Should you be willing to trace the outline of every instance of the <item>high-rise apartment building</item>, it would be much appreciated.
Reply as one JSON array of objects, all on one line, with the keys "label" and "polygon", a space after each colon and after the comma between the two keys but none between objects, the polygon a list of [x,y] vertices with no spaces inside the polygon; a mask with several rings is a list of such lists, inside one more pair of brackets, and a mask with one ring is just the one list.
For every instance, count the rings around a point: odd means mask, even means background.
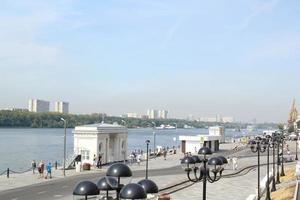
[{"label": "high-rise apartment building", "polygon": [[161,119],[167,119],[168,111],[166,110],[159,110],[158,113],[158,117]]},{"label": "high-rise apartment building", "polygon": [[127,117],[130,118],[140,118],[140,115],[137,113],[127,113]]},{"label": "high-rise apartment building", "polygon": [[42,100],[36,99],[29,99],[28,110],[31,112],[49,112],[50,104],[50,103],[51,102]]},{"label": "high-rise apartment building", "polygon": [[151,119],[157,119],[158,117],[158,110],[150,109],[148,109],[147,112],[148,118]]},{"label": "high-rise apartment building", "polygon": [[168,111],[166,110],[162,110],[148,109],[147,111],[147,115],[149,119],[167,119],[168,115]]},{"label": "high-rise apartment building", "polygon": [[55,112],[63,113],[67,113],[65,114],[69,113],[69,103],[67,102],[60,101],[56,101],[55,104]]}]

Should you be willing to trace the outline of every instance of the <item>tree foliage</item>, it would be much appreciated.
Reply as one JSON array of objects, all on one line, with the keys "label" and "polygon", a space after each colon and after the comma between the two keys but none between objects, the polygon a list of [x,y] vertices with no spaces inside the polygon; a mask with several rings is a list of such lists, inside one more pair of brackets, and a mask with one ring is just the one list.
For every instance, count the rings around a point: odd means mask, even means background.
[{"label": "tree foliage", "polygon": [[[149,127],[153,127],[153,122],[158,126],[163,125],[161,124],[175,126],[175,122],[178,128],[182,128],[186,125],[197,128],[206,128],[210,126],[221,125],[225,126],[227,128],[245,128],[250,124],[232,123],[212,123],[207,122],[191,121],[179,119],[150,119],[128,118],[124,118],[112,116],[105,116],[105,115],[96,113],[96,114],[85,115],[81,114],[80,115],[70,114],[54,113],[56,112],[39,113],[16,111],[10,111],[2,110],[0,113],[0,127],[20,127],[43,128],[63,128],[64,124],[61,118],[67,119],[67,128],[73,128],[76,126],[86,124],[100,123],[104,119],[105,123],[111,123],[111,124],[115,122],[119,124],[125,125],[129,128]],[[274,126],[274,124],[261,124],[257,127],[260,128]]]}]

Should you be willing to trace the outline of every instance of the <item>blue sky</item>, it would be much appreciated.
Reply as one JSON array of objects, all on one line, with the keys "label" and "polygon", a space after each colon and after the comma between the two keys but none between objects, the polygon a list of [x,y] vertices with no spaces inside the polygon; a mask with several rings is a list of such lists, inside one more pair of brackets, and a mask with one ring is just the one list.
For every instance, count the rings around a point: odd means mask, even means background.
[{"label": "blue sky", "polygon": [[255,0],[236,1],[232,0],[205,1],[193,0],[186,1],[166,0],[119,0],[105,1],[53,0],[49,1],[37,0],[0,0],[0,68],[1,72],[0,87],[1,93],[0,108],[13,107],[27,107],[28,98],[38,98],[52,101],[65,100],[70,102],[70,110],[74,113],[104,112],[114,115],[130,112],[145,113],[147,108],[168,109],[171,116],[183,118],[192,113],[195,117],[220,115],[234,117],[239,120],[248,121],[254,118],[261,122],[268,121],[286,121],[289,108],[293,98],[300,99],[298,89],[299,85],[300,35],[300,1],[266,0],[261,1]]}]

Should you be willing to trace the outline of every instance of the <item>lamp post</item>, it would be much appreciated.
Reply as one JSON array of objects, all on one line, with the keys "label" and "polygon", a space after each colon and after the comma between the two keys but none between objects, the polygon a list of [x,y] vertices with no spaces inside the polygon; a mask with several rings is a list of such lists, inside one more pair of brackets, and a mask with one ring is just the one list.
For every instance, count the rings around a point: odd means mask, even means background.
[{"label": "lamp post", "polygon": [[[298,150],[298,142],[299,136],[298,135],[298,131],[299,130],[295,129],[296,137],[297,135],[296,139],[296,153],[295,160],[298,160],[298,153],[297,152],[298,152],[297,148]],[[298,127],[296,126],[295,126],[296,128]]]},{"label": "lamp post", "polygon": [[280,153],[279,155],[280,143],[281,143],[280,140],[279,136],[277,134],[277,171],[276,180],[276,184],[279,184],[280,182],[280,172],[279,174],[280,168],[279,170],[280,166]]},{"label": "lamp post", "polygon": [[257,159],[258,157],[258,183],[257,181],[258,186],[257,199],[260,200],[260,153],[262,153],[266,151],[266,146],[263,142],[261,137],[256,137],[251,143],[251,150],[253,153],[257,153],[258,154]]},{"label": "lamp post", "polygon": [[270,195],[270,189],[269,184],[270,186],[269,169],[269,162],[270,164],[269,160],[270,161],[269,159],[270,155],[269,157],[269,152],[270,148],[275,148],[272,146],[271,139],[272,139],[270,135],[267,135],[265,139],[265,142],[267,146],[267,175],[266,190],[266,200],[271,200]]},{"label": "lamp post", "polygon": [[274,133],[272,139],[273,155],[273,170],[272,185],[271,192],[277,191],[276,190],[275,175],[275,149],[277,145],[276,144],[276,133]]},{"label": "lamp post", "polygon": [[112,165],[107,169],[106,176],[111,177],[116,177],[117,179],[117,183],[116,187],[117,193],[117,200],[119,199],[120,190],[122,189],[124,185],[122,183],[121,185],[120,178],[123,177],[130,177],[132,176],[132,172],[128,166],[122,163],[116,163]]},{"label": "lamp post", "polygon": [[[222,166],[223,164],[227,163],[227,159],[222,156],[216,157],[211,158],[208,160],[207,156],[212,154],[212,152],[210,148],[206,147],[202,147],[198,152],[198,154],[203,155],[203,158],[199,158],[198,156],[188,156],[184,157],[181,161],[181,164],[184,170],[186,171],[189,181],[194,182],[198,182],[202,181],[203,183],[203,200],[206,200],[206,187],[207,181],[211,183],[213,183],[220,180],[222,176],[222,173],[224,169]],[[209,169],[208,165],[214,166],[212,170]],[[191,172],[194,174],[194,178],[191,178],[190,174]],[[211,176],[211,171],[213,174],[213,176]],[[200,167],[201,162],[202,166]],[[196,174],[199,172],[199,175]]]},{"label": "lamp post", "polygon": [[147,144],[146,150],[146,154],[147,152],[146,157],[146,174],[145,179],[148,179],[148,158],[149,152],[148,154],[149,148],[149,146],[150,140],[146,140],[146,146]]},{"label": "lamp post", "polygon": [[81,181],[83,182],[79,182],[75,187],[73,191],[73,195],[76,196],[84,196],[84,199],[87,200],[88,198],[88,196],[95,196],[99,194],[99,192],[98,188],[96,184],[90,181]]},{"label": "lamp post", "polygon": [[282,131],[281,138],[280,137],[281,141],[282,152],[281,157],[281,172],[280,176],[285,176],[284,169],[284,162],[283,164],[284,160],[284,155],[283,157],[284,151],[284,136]]},{"label": "lamp post", "polygon": [[60,118],[62,119],[60,120],[64,122],[64,153],[63,168],[63,174],[65,177],[65,169],[66,165],[65,167],[66,163],[66,126],[67,122],[64,118]]},{"label": "lamp post", "polygon": [[156,157],[155,151],[156,149],[156,135],[155,131],[156,123],[155,122],[151,122],[153,125],[153,148],[154,156]]}]

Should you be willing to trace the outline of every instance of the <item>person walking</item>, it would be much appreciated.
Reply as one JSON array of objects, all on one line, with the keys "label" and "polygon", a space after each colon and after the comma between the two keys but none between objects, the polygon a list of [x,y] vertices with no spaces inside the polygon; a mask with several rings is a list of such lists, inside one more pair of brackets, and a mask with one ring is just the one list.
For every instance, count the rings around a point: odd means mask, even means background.
[{"label": "person walking", "polygon": [[45,179],[49,178],[48,177],[48,174],[50,179],[52,178],[52,173],[51,175],[52,169],[52,165],[50,161],[46,167],[47,173]]},{"label": "person walking", "polygon": [[31,164],[32,166],[32,170],[33,174],[35,174],[35,170],[37,166],[36,167],[36,163],[34,159]]},{"label": "person walking", "polygon": [[39,178],[43,178],[44,174],[44,164],[42,160],[39,162],[38,168],[39,176]]},{"label": "person walking", "polygon": [[96,167],[96,155],[94,153],[93,162],[93,166]]},{"label": "person walking", "polygon": [[165,148],[163,152],[164,160],[166,160],[167,152],[167,150]]},{"label": "person walking", "polygon": [[99,169],[103,168],[102,167],[102,156],[99,154],[98,158],[97,167]]}]

